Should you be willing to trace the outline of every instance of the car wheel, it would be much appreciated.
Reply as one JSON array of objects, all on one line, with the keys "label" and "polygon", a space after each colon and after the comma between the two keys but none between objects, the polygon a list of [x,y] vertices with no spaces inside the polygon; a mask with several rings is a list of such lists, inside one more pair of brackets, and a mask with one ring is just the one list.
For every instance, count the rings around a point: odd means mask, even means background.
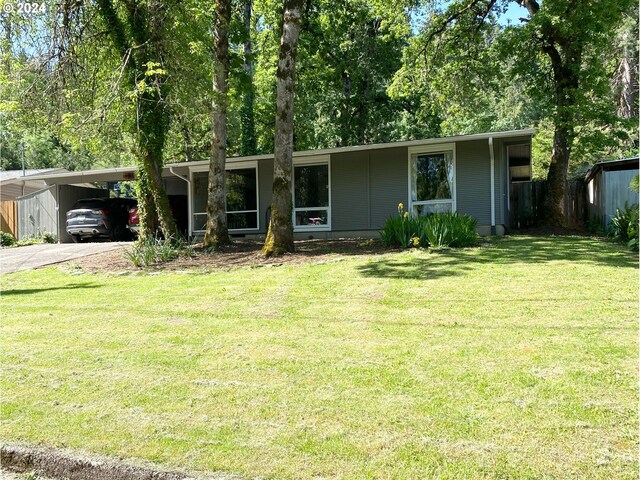
[{"label": "car wheel", "polygon": [[109,238],[113,241],[121,241],[126,239],[127,232],[125,228],[126,227],[124,227],[120,225],[115,225],[109,234]]}]

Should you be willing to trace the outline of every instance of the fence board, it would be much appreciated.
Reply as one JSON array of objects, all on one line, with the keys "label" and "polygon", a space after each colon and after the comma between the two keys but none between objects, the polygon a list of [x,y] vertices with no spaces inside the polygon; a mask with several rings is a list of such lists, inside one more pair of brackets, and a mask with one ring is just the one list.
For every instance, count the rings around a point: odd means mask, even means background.
[{"label": "fence board", "polygon": [[[519,229],[541,224],[544,219],[544,200],[548,189],[546,181],[533,181],[527,182],[511,183],[510,187],[509,220],[509,226],[513,229]],[[564,213],[566,225],[571,228],[583,228],[585,223],[587,204],[587,188],[582,180],[569,180],[565,186]]]},{"label": "fence board", "polygon": [[0,231],[11,233],[15,238],[17,235],[18,226],[17,215],[17,205],[15,201],[2,201],[0,204]]}]

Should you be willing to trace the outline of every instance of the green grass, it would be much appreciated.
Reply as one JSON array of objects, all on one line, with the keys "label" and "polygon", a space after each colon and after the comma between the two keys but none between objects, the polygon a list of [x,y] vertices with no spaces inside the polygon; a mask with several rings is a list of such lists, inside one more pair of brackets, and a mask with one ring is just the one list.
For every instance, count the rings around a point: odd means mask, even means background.
[{"label": "green grass", "polygon": [[253,477],[301,479],[324,478],[470,478],[549,478],[637,479],[638,427],[638,273],[636,257],[614,244],[582,237],[533,238],[513,236],[480,248],[429,253],[422,251],[342,257],[320,264],[199,272],[117,275],[93,274],[76,275],[53,268],[7,275],[2,279],[2,441],[50,445],[161,463],[164,467],[199,472],[221,470]]}]

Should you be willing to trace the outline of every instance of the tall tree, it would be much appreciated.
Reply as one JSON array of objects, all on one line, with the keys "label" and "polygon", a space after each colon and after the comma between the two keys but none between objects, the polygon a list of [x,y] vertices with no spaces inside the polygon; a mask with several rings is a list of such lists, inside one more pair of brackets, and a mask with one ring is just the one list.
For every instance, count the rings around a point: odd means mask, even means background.
[{"label": "tall tree", "polygon": [[255,126],[255,99],[254,76],[254,67],[252,33],[252,22],[253,0],[243,0],[243,21],[245,38],[243,45],[243,70],[246,76],[245,89],[242,97],[241,116],[241,156],[255,155],[257,152],[257,142]]},{"label": "tall tree", "polygon": [[618,115],[625,120],[634,117],[637,113],[638,65],[638,26],[637,5],[624,18],[616,33],[616,48],[619,58],[617,62],[613,83],[617,106]]},{"label": "tall tree", "polygon": [[214,29],[214,45],[215,59],[213,81],[212,121],[212,151],[209,170],[208,184],[207,222],[204,243],[205,247],[218,247],[230,243],[227,225],[226,206],[225,170],[227,139],[227,87],[229,67],[229,29],[231,18],[231,0],[218,0],[216,4],[216,13]]},{"label": "tall tree", "polygon": [[129,0],[125,2],[124,21],[120,17],[117,9],[112,0],[98,0],[98,7],[113,42],[123,60],[123,70],[126,74],[127,86],[133,89],[133,98],[136,106],[134,129],[136,140],[135,154],[141,174],[139,185],[139,200],[141,208],[141,236],[154,235],[155,213],[165,238],[176,238],[177,230],[162,179],[163,152],[170,121],[170,113],[166,101],[168,86],[166,82],[165,60],[164,56],[167,39],[166,24],[167,4],[159,0]]},{"label": "tall tree", "polygon": [[[634,0],[586,0],[579,2],[568,0],[546,0],[540,3],[535,0],[457,0],[450,2],[434,2],[442,8],[431,10],[421,38],[422,47],[414,58],[437,56],[452,59],[453,63],[460,66],[459,60],[470,56],[469,52],[482,52],[494,45],[496,38],[504,41],[509,59],[515,66],[512,70],[521,72],[528,70],[527,77],[536,81],[524,87],[530,92],[535,91],[540,104],[546,106],[553,125],[553,138],[547,178],[549,189],[545,204],[547,221],[552,224],[562,224],[565,183],[569,167],[569,160],[579,124],[586,124],[589,115],[602,113],[604,109],[593,109],[594,99],[606,98],[606,71],[602,53],[609,47],[611,36],[622,15]],[[510,3],[517,3],[526,10],[526,16],[519,25],[496,29],[496,17],[506,10]],[[477,62],[469,57],[475,68],[468,76],[471,80],[458,79],[457,89],[477,91],[483,100],[486,86],[473,83],[481,77],[475,70]],[[477,67],[491,75],[492,62],[483,62]]]},{"label": "tall tree", "polygon": [[550,63],[554,88],[553,96],[555,109],[553,117],[554,129],[554,136],[549,171],[547,176],[548,192],[545,202],[547,221],[552,224],[562,224],[564,220],[563,212],[565,189],[571,151],[575,135],[577,110],[584,99],[582,95],[589,80],[588,76],[602,68],[598,65],[599,55],[592,55],[593,49],[600,50],[608,44],[608,38],[630,4],[623,0],[607,1],[599,0],[583,1],[578,4],[567,0],[545,1],[542,6],[535,0],[519,0],[519,3],[527,9],[530,19],[528,27],[533,42],[547,57]]},{"label": "tall tree", "polygon": [[262,251],[265,256],[279,255],[294,251],[292,215],[292,168],[295,69],[298,42],[301,26],[301,10],[302,0],[285,0],[283,14],[281,39],[277,72],[277,99],[276,103],[274,167],[270,224]]}]

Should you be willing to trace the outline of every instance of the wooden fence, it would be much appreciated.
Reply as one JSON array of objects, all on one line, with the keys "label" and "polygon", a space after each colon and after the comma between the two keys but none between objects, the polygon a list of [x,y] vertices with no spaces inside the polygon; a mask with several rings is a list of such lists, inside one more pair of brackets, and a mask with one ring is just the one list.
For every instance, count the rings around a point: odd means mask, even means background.
[{"label": "wooden fence", "polygon": [[17,209],[17,205],[15,201],[0,201],[0,231],[11,233],[15,237],[17,237],[18,225]]},{"label": "wooden fence", "polygon": [[[513,230],[542,224],[544,212],[543,207],[547,189],[547,181],[533,181],[529,182],[511,183],[510,188],[509,210],[510,212],[509,225]],[[586,184],[581,180],[568,180],[565,188],[564,213],[566,226],[572,228],[584,228],[587,215],[587,193]]]}]

